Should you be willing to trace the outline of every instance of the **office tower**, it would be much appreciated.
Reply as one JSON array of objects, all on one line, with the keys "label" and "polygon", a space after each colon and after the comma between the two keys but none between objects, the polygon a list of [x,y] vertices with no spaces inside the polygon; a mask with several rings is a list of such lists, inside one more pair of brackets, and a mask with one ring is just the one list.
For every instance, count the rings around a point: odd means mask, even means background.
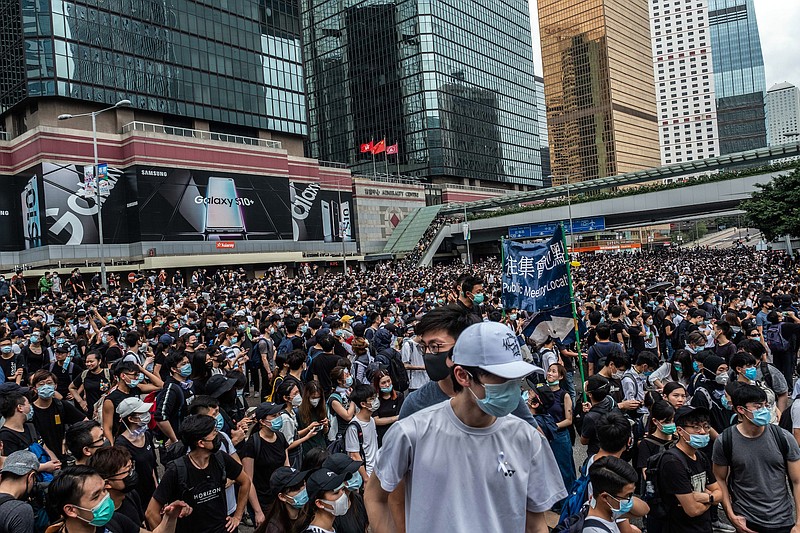
[{"label": "office tower", "polygon": [[797,123],[800,116],[800,92],[797,87],[787,82],[783,82],[773,85],[766,93],[766,113],[768,146],[782,145],[788,142],[797,141],[800,136],[800,128]]},{"label": "office tower", "polygon": [[192,256],[196,264],[212,264],[206,254],[245,253],[275,254],[305,250],[353,251],[352,238],[350,223],[351,183],[348,170],[323,166],[305,157],[306,113],[302,66],[299,4],[293,0],[227,0],[223,2],[179,0],[17,0],[0,3],[0,173],[4,185],[0,193],[0,250],[18,254],[0,257],[2,265],[32,263],[42,266],[73,263],[95,264],[102,259],[141,263],[153,257]]},{"label": "office tower", "polygon": [[718,156],[718,141],[715,94],[708,20],[707,0],[653,0],[650,4],[650,16],[654,71],[659,120],[659,135],[662,165]]},{"label": "office tower", "polygon": [[766,88],[763,57],[753,0],[708,0],[709,18],[717,110],[720,155],[754,149],[766,146],[766,126],[764,104],[764,95]]},{"label": "office tower", "polygon": [[538,9],[542,48],[545,94],[550,142],[551,163],[554,184],[604,177],[656,166],[660,164],[657,117],[647,3],[631,0],[587,0],[580,2],[568,0],[539,0]]},{"label": "office tower", "polygon": [[[366,1],[302,0],[305,72],[309,111],[309,156],[347,164],[354,172],[370,174],[374,172],[415,176],[435,182],[474,185],[486,183],[495,187],[538,186],[542,184],[529,12],[526,1],[475,2],[402,0],[378,4]],[[398,144],[398,155],[378,154],[374,165],[372,154],[360,152],[360,145],[385,139],[387,145]]]},{"label": "office tower", "polygon": [[544,79],[540,76],[534,76],[535,82],[538,121],[539,125],[540,152],[541,156],[543,183],[545,187],[551,186],[552,182],[550,162],[550,154],[546,107],[544,97]]}]

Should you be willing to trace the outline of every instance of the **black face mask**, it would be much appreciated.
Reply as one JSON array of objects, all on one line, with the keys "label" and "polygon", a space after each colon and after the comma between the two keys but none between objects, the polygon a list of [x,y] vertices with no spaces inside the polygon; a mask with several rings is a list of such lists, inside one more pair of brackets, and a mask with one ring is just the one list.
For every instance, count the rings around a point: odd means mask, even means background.
[{"label": "black face mask", "polygon": [[123,480],[124,484],[123,493],[129,493],[136,489],[138,482],[138,474],[134,467],[130,472],[128,476]]},{"label": "black face mask", "polygon": [[217,452],[219,451],[221,447],[222,441],[221,437],[218,435],[213,439],[212,444],[213,445],[212,450],[211,449],[212,454]]},{"label": "black face mask", "polygon": [[450,369],[446,363],[447,357],[452,357],[452,349],[445,352],[440,351],[438,354],[426,353],[423,356],[424,364],[426,372],[431,380],[438,382],[450,376]]}]

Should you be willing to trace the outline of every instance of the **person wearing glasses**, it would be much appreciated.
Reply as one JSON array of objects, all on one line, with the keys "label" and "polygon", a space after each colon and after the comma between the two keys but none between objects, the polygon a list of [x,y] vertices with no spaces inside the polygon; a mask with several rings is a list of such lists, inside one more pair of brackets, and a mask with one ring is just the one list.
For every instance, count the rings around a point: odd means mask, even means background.
[{"label": "person wearing glasses", "polygon": [[87,465],[90,458],[97,450],[104,446],[106,440],[104,436],[102,428],[97,420],[85,420],[72,425],[65,431],[65,440],[66,448],[75,460],[75,464],[80,465]]},{"label": "person wearing glasses", "polygon": [[133,522],[141,527],[144,523],[144,512],[142,502],[135,488],[138,482],[138,476],[134,462],[128,450],[122,447],[116,446],[99,449],[89,460],[88,466],[96,470],[99,475],[105,480],[106,487],[115,507],[115,513],[120,513],[130,518]]},{"label": "person wearing glasses", "polygon": [[[743,384],[732,392],[733,409],[738,417],[738,424],[730,427],[715,441],[712,456],[714,474],[722,491],[721,502],[730,522],[738,531],[746,533],[763,532],[797,533],[800,529],[800,515],[794,518],[793,507],[800,508],[800,449],[797,442],[788,431],[770,423],[771,413],[766,405],[767,399],[765,391],[756,385]],[[787,485],[787,477],[792,489],[791,493]]]},{"label": "person wearing glasses", "polygon": [[619,533],[620,529],[617,523],[617,519],[634,506],[634,493],[637,476],[636,472],[630,464],[616,456],[604,456],[595,461],[589,469],[589,474],[595,495],[589,508],[582,533]]},{"label": "person wearing glasses", "polygon": [[[675,446],[667,450],[660,465],[660,472],[670,473],[658,478],[658,489],[667,511],[663,530],[668,532],[711,533],[713,527],[711,509],[721,501],[722,492],[714,474],[712,464],[700,450],[709,444],[711,428],[709,423],[710,413],[708,409],[701,407],[682,406],[675,412],[674,421],[677,440]],[[728,525],[726,531],[733,530]]]}]

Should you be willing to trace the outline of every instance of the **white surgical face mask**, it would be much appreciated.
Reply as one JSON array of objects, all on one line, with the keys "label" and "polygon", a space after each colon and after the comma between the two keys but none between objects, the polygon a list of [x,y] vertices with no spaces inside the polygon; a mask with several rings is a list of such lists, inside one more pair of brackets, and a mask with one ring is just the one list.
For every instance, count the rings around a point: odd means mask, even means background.
[{"label": "white surgical face mask", "polygon": [[320,398],[312,398],[314,399],[310,399],[309,401],[312,407],[316,407],[318,406],[320,402]]},{"label": "white surgical face mask", "polygon": [[[342,516],[346,514],[349,508],[349,500],[347,492],[343,492],[339,498],[332,502],[324,499],[321,501],[325,502],[327,510],[335,516]],[[332,508],[327,508],[329,504]]]}]

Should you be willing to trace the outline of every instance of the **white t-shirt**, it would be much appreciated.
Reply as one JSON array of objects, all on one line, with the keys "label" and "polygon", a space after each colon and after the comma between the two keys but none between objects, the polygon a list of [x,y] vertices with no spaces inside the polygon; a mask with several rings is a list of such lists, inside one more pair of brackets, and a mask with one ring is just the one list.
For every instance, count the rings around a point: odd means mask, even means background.
[{"label": "white t-shirt", "polygon": [[[792,429],[800,429],[800,399],[795,399],[791,405],[791,411]],[[800,383],[800,381],[797,382]]]},{"label": "white t-shirt", "polygon": [[[377,432],[374,418],[370,418],[366,423],[354,416],[353,421],[357,422],[361,427],[363,438],[363,443],[365,466],[367,475],[371,476],[375,465],[376,457],[378,450]],[[348,426],[345,436],[345,450],[349,453],[358,453],[361,449],[361,443],[359,442],[357,430],[354,426]]]},{"label": "white t-shirt", "polygon": [[[405,339],[402,345],[401,352],[401,358],[403,363],[413,366],[424,366],[424,357],[421,349],[417,343],[410,339]],[[430,381],[426,371],[424,370],[409,370],[409,388],[415,390],[420,388]]]},{"label": "white t-shirt", "polygon": [[[393,424],[384,437],[374,472],[384,490],[392,492],[402,480],[406,479],[405,510],[407,531],[501,531],[505,533],[521,533],[525,531],[526,511],[543,512],[567,496],[554,456],[540,434],[529,424],[514,416],[500,417],[488,428],[475,428],[467,426],[456,417],[449,400],[420,411]],[[431,502],[436,502],[436,512],[431,512]]]},{"label": "white t-shirt", "polygon": [[[596,516],[589,516],[581,533],[619,533],[620,531],[616,521],[608,521]],[[595,524],[600,523],[608,529],[604,529]]]}]

